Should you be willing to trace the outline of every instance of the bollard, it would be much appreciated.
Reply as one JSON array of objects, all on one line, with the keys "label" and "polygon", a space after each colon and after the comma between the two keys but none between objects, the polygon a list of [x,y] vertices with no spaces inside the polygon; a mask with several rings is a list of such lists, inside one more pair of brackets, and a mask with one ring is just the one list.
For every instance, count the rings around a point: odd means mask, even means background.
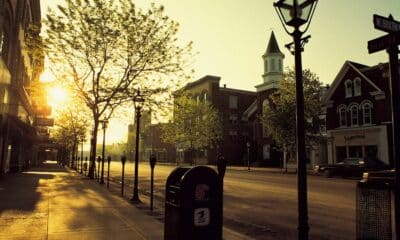
[{"label": "bollard", "polygon": [[100,166],[101,158],[99,155],[97,158],[98,165],[97,172],[97,180],[99,183],[100,179]]},{"label": "bollard", "polygon": [[156,156],[153,154],[151,154],[150,159],[151,176],[150,193],[150,210],[153,211],[153,201],[154,195],[153,197],[154,187],[154,169],[156,162]]},{"label": "bollard", "polygon": [[124,175],[125,169],[126,157],[124,156],[121,157],[122,168],[122,172],[121,185],[121,196],[124,196]]},{"label": "bollard", "polygon": [[108,164],[107,177],[107,188],[109,188],[109,182],[110,172],[110,168],[111,156],[108,156],[107,159]]}]

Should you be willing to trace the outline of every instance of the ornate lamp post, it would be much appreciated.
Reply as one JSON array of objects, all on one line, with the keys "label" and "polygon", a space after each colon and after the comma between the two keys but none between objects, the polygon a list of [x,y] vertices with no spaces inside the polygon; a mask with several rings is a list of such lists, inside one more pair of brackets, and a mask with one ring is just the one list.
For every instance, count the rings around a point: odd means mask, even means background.
[{"label": "ornate lamp post", "polygon": [[133,99],[135,109],[136,117],[135,124],[136,122],[136,135],[135,152],[135,156],[134,177],[134,182],[133,195],[131,201],[134,202],[139,202],[138,189],[138,164],[139,144],[139,135],[140,123],[141,111],[143,107],[145,101],[139,90],[138,90],[136,95]]},{"label": "ornate lamp post", "polygon": [[100,121],[98,121],[102,124],[103,134],[103,138],[102,151],[101,174],[100,184],[104,184],[104,171],[105,153],[105,140],[106,130],[108,122],[108,120],[104,119]]},{"label": "ornate lamp post", "polygon": [[[308,239],[309,226],[308,223],[307,184],[306,161],[304,115],[304,99],[303,88],[302,69],[301,54],[304,44],[306,43],[310,36],[302,38],[302,34],[306,32],[309,26],[318,0],[279,0],[273,4],[278,15],[286,32],[293,37],[294,43],[294,50],[293,47],[293,43],[287,44],[286,46],[295,56],[296,97],[296,127],[297,159],[298,170],[297,174],[298,194],[298,239]],[[306,23],[304,30],[300,30],[300,27]],[[289,31],[288,26],[292,27],[294,31]]]}]

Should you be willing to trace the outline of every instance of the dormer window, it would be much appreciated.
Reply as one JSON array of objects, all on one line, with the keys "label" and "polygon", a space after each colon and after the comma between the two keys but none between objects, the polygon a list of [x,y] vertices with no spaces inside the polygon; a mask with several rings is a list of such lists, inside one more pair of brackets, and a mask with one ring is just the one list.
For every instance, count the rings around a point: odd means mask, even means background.
[{"label": "dormer window", "polygon": [[366,125],[372,124],[372,103],[368,101],[368,102],[363,103],[362,107],[363,119],[363,124]]},{"label": "dormer window", "polygon": [[338,107],[339,119],[339,125],[340,127],[344,127],[347,126],[347,114],[346,107],[345,105],[341,105]]},{"label": "dormer window", "polygon": [[356,104],[352,104],[354,105],[351,105],[349,109],[350,109],[351,122],[351,126],[357,126],[359,122],[358,121],[358,105]]},{"label": "dormer window", "polygon": [[354,81],[354,96],[361,96],[361,79],[359,78],[355,78]]},{"label": "dormer window", "polygon": [[349,79],[345,81],[345,97],[347,98],[352,97],[353,93],[352,95],[352,90],[353,86],[352,81]]}]

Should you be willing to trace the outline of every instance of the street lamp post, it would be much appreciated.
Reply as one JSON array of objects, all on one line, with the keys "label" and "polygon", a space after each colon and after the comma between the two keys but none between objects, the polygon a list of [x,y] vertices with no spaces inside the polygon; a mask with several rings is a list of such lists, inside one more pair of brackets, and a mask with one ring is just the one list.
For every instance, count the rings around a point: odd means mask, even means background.
[{"label": "street lamp post", "polygon": [[108,120],[104,119],[100,121],[102,124],[103,133],[103,137],[102,154],[101,171],[101,175],[100,184],[104,184],[104,170],[105,154],[105,138],[106,130],[108,122]]},{"label": "street lamp post", "polygon": [[82,138],[81,141],[81,161],[80,166],[81,164],[80,168],[80,172],[82,175],[83,171],[83,152],[84,138]]},{"label": "street lamp post", "polygon": [[249,172],[250,170],[250,142],[248,141],[246,142],[247,150],[247,166]]},{"label": "street lamp post", "polygon": [[[293,43],[286,45],[295,57],[296,96],[296,133],[297,155],[297,165],[298,205],[298,239],[308,239],[308,234],[309,230],[308,219],[307,188],[306,158],[305,143],[304,110],[304,99],[303,86],[302,71],[301,54],[304,45],[308,40],[310,36],[302,38],[302,34],[307,31],[317,4],[317,0],[279,0],[273,4],[276,10],[286,32],[293,37],[294,42],[294,52],[292,48]],[[290,32],[287,28],[287,26],[293,27],[294,31]],[[306,23],[306,26],[302,32],[299,28]]]},{"label": "street lamp post", "polygon": [[139,135],[140,123],[141,111],[144,104],[145,99],[144,101],[143,94],[142,96],[139,89],[136,96],[133,99],[135,109],[136,117],[135,124],[136,122],[136,135],[135,152],[135,156],[134,177],[134,182],[133,195],[131,201],[134,202],[139,202],[138,189],[138,164],[139,144]]}]

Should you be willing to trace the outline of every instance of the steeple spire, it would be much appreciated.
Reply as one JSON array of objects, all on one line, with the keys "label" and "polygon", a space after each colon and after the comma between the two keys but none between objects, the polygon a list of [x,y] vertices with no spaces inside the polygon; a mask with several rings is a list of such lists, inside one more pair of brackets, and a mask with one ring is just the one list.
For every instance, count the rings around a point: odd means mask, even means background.
[{"label": "steeple spire", "polygon": [[265,54],[266,55],[268,55],[274,53],[278,53],[282,54],[282,53],[279,48],[278,44],[273,31],[272,31],[267,48]]},{"label": "steeple spire", "polygon": [[277,89],[279,86],[279,82],[283,77],[283,64],[284,54],[280,51],[278,43],[275,36],[274,32],[272,30],[266,50],[262,57],[264,62],[264,72],[262,76],[263,78],[263,84],[256,86],[258,92],[267,90],[272,89]]}]

